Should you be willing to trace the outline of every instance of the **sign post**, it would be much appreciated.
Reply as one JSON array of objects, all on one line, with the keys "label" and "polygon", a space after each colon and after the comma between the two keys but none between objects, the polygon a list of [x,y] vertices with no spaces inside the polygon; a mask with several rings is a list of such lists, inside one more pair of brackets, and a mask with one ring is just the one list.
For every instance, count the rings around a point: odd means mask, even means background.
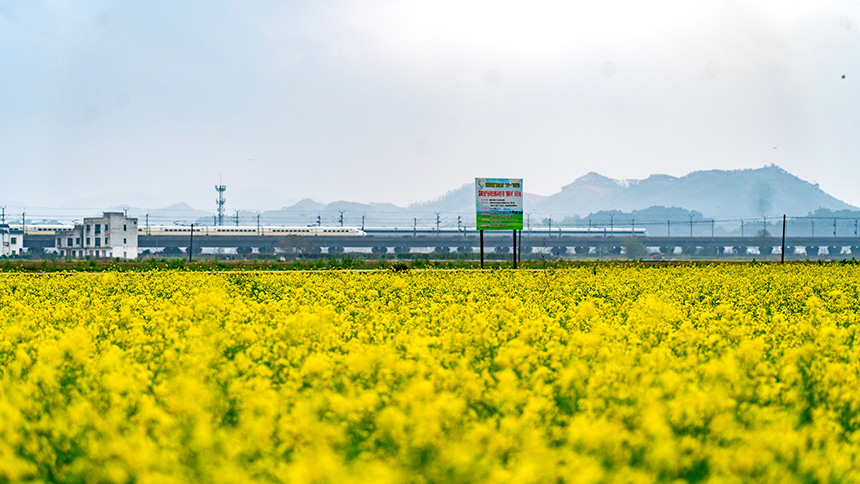
[{"label": "sign post", "polygon": [[517,242],[516,231],[523,229],[523,191],[521,178],[475,178],[476,194],[476,227],[480,234],[481,256],[481,269],[484,265],[483,260],[483,230],[513,230],[513,244],[512,251],[514,268],[517,268]]}]

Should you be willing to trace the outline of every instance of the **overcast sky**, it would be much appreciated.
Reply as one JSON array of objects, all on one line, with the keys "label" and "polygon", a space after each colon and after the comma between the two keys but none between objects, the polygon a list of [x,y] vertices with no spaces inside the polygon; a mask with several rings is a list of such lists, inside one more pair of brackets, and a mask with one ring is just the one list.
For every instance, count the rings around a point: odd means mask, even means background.
[{"label": "overcast sky", "polygon": [[642,178],[656,172],[679,176],[695,170],[753,168],[775,163],[850,203],[860,206],[860,1],[602,1],[598,2],[412,1],[81,1],[0,0],[0,203],[50,207],[114,200],[154,208],[181,201],[212,211],[219,175],[227,186],[228,209],[273,209],[301,198],[406,204],[434,198],[477,177],[522,177],[527,192],[549,195],[590,170],[615,178]]}]

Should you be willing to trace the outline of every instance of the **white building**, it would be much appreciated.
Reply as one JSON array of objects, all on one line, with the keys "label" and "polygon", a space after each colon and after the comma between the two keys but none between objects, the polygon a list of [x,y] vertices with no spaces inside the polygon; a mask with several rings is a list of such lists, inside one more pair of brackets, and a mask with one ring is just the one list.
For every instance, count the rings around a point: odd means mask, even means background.
[{"label": "white building", "polygon": [[17,256],[22,254],[23,248],[23,230],[13,229],[7,224],[2,224],[0,227],[0,256]]},{"label": "white building", "polygon": [[104,212],[102,217],[85,218],[83,224],[76,224],[72,230],[60,231],[56,232],[56,247],[61,256],[69,258],[111,258],[134,259],[138,258],[138,231],[137,218],[127,218],[120,212]]}]

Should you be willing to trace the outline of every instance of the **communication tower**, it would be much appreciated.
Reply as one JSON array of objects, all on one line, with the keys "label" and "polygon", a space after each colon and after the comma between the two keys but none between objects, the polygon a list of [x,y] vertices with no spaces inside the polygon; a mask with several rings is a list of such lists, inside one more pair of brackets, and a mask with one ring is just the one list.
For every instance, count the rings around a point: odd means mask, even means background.
[{"label": "communication tower", "polygon": [[221,184],[214,186],[218,194],[218,198],[216,199],[217,209],[217,225],[219,226],[223,225],[224,213],[224,207],[226,200],[224,197],[224,193],[226,190],[226,185]]}]

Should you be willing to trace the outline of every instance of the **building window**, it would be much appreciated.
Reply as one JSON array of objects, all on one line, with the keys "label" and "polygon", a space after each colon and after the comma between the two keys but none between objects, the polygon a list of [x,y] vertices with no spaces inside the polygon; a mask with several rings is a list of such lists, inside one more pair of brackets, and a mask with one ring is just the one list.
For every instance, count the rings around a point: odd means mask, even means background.
[{"label": "building window", "polygon": [[123,231],[127,231],[127,226],[125,223],[123,226]]},{"label": "building window", "polygon": [[124,237],[123,242],[124,245],[127,244],[127,239],[125,238]]},{"label": "building window", "polygon": [[15,237],[11,237],[11,241],[10,239],[11,244],[16,244],[17,242],[17,238]]},{"label": "building window", "polygon": [[90,239],[88,236],[86,239],[86,245],[89,246],[90,244]]},{"label": "building window", "polygon": [[86,226],[86,232],[90,232],[91,228],[91,227],[88,223]]},{"label": "building window", "polygon": [[73,244],[73,240],[72,238],[68,238],[67,241],[67,246],[72,246]]},{"label": "building window", "polygon": [[101,245],[101,239],[100,237],[96,237],[95,240],[95,246],[98,247]]},{"label": "building window", "polygon": [[109,237],[106,236],[105,239],[105,245],[108,245],[109,243]]},{"label": "building window", "polygon": [[80,245],[80,238],[75,238],[75,245]]},{"label": "building window", "polygon": [[101,225],[99,224],[95,224],[95,234],[100,234],[101,230]]}]

